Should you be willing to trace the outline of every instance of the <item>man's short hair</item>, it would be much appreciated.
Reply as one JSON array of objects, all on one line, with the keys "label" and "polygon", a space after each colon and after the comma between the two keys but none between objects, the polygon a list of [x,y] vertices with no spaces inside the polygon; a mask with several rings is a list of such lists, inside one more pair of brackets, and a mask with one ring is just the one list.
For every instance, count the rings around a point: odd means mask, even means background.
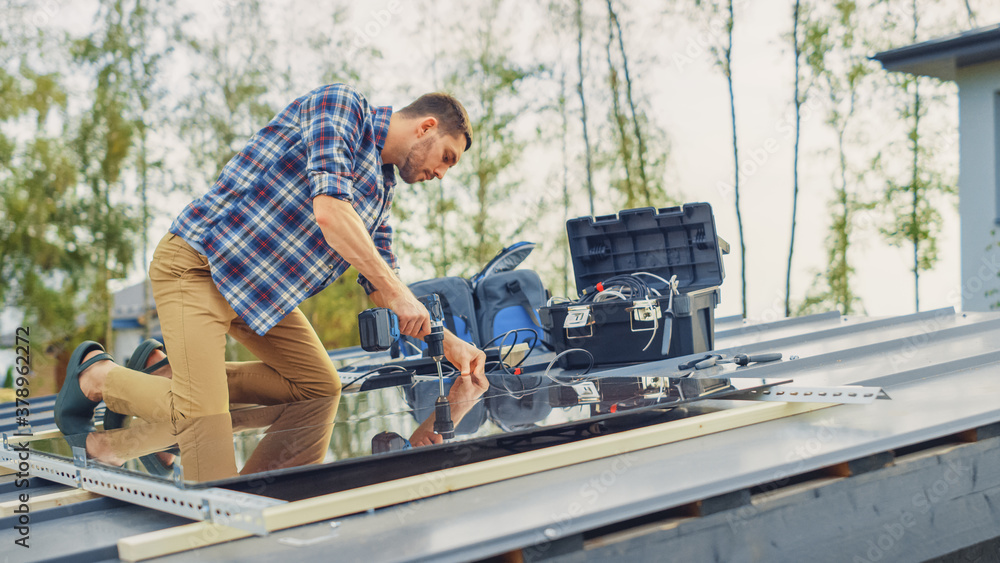
[{"label": "man's short hair", "polygon": [[412,118],[417,118],[425,116],[434,116],[438,121],[438,125],[441,132],[450,136],[464,135],[466,142],[465,151],[471,147],[473,137],[470,120],[465,109],[459,101],[449,94],[436,92],[423,95],[407,106],[397,112],[401,115]]}]

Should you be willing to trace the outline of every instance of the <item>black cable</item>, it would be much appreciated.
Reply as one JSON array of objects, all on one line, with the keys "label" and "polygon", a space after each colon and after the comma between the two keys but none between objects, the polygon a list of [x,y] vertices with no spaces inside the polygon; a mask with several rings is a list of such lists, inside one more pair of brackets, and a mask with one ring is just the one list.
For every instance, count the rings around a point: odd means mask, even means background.
[{"label": "black cable", "polygon": [[[499,338],[500,339],[499,348],[501,351],[508,337],[513,334],[515,339],[513,344],[497,363],[501,369],[504,375],[500,375],[501,382],[507,394],[516,399],[520,399],[524,397],[529,390],[518,374],[512,371],[511,368],[516,369],[522,365],[527,358],[534,350],[539,340],[537,332],[533,329],[527,328],[517,328],[508,331],[502,335],[498,335],[487,342],[484,348],[487,348]],[[508,366],[505,361],[513,351],[513,346],[517,344],[517,333],[526,331],[531,333],[531,343],[528,351],[515,366]],[[521,387],[520,391],[515,391],[510,388],[508,384],[506,374],[517,379]],[[496,366],[486,371],[488,375],[496,373]]]},{"label": "black cable", "polygon": [[369,371],[357,377],[346,384],[342,384],[342,389],[345,389],[351,385],[368,376],[372,374],[379,373],[383,370],[388,368],[392,368],[396,371],[410,372],[406,368],[396,365],[384,365]]},{"label": "black cable", "polygon": [[620,289],[624,297],[624,289],[628,290],[627,300],[648,299],[652,291],[648,284],[642,279],[637,276],[630,274],[624,274],[611,277],[601,282],[602,291],[596,291],[596,285],[593,291],[588,292],[578,301],[582,303],[594,301],[603,291]]},{"label": "black cable", "polygon": [[531,343],[528,351],[520,361],[516,365],[508,367],[515,368],[520,367],[527,358],[533,352],[539,341],[538,332],[530,328],[515,328],[493,338],[486,343],[483,348],[487,348],[499,338],[501,343],[497,347],[502,350],[508,336],[515,334],[515,341],[507,351],[501,358],[499,363],[503,371],[509,375],[516,375],[508,369],[505,361],[513,351],[513,346],[517,344],[517,333],[522,332],[531,332]]}]

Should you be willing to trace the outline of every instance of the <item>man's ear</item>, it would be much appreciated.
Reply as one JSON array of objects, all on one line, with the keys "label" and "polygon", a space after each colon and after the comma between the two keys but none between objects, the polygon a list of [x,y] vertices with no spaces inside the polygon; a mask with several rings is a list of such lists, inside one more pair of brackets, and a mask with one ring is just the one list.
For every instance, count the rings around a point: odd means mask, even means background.
[{"label": "man's ear", "polygon": [[429,116],[419,121],[417,134],[419,138],[436,128],[438,121],[434,116]]}]

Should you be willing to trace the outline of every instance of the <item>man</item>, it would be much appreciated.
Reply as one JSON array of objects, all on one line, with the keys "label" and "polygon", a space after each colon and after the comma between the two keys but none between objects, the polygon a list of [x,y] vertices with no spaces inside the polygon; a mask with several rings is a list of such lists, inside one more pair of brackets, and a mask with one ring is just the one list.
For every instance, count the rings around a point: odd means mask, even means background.
[{"label": "man", "polygon": [[[458,100],[443,94],[427,94],[396,113],[390,107],[372,107],[356,89],[340,83],[319,88],[293,101],[230,160],[209,192],[186,207],[155,250],[149,273],[172,372],[169,378],[117,366],[97,343],[85,342],[73,353],[55,409],[56,421],[65,435],[88,432],[95,405],[103,399],[109,410],[149,421],[179,420],[228,412],[229,403],[275,404],[336,395],[341,386],[338,375],[313,328],[297,307],[303,300],[326,287],[352,265],[360,272],[358,280],[375,304],[396,311],[403,334],[422,339],[430,330],[428,311],[397,277],[389,215],[395,183],[394,164],[407,184],[443,177],[473,142],[468,116]],[[458,419],[488,387],[484,374],[485,354],[448,332],[444,341],[445,355],[461,372],[451,391]],[[226,333],[242,343],[261,360],[254,362],[224,362]],[[438,443],[442,438],[430,431],[432,419],[412,436],[415,444]]]}]

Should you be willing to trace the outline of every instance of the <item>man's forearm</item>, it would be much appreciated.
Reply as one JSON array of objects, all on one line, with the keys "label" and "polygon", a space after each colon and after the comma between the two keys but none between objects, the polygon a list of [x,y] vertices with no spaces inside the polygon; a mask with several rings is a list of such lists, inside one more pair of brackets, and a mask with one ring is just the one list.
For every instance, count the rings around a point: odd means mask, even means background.
[{"label": "man's forearm", "polygon": [[314,212],[318,224],[328,244],[345,260],[361,273],[376,289],[382,300],[387,302],[407,289],[379,253],[361,219],[349,202],[328,196],[317,196],[313,201]]}]

